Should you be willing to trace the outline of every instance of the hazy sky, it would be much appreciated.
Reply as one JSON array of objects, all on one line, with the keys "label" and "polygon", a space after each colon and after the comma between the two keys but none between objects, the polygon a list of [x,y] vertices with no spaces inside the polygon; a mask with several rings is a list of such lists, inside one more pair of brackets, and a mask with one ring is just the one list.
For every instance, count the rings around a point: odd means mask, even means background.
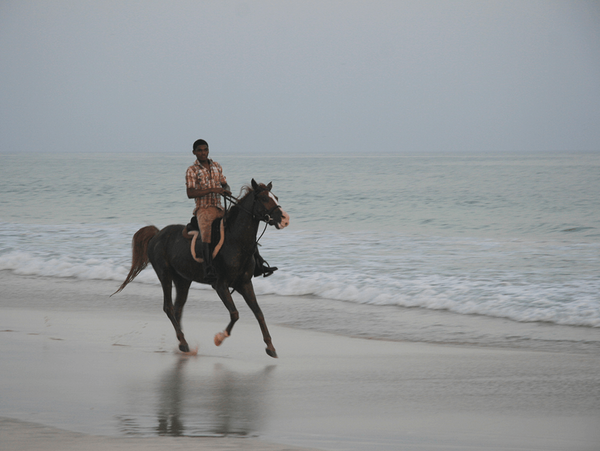
[{"label": "hazy sky", "polygon": [[289,153],[428,151],[600,150],[600,1],[505,0],[447,1],[320,0],[232,1],[169,1],[0,0],[0,152],[13,151],[153,151],[190,152],[192,141],[201,136],[209,141],[212,153],[270,152]]}]

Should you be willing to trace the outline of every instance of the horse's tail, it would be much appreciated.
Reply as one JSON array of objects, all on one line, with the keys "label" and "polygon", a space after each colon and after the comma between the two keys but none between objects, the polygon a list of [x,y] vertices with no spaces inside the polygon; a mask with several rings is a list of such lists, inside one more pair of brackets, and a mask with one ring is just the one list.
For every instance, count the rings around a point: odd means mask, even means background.
[{"label": "horse's tail", "polygon": [[158,228],[152,225],[141,228],[134,234],[132,242],[132,265],[130,271],[122,285],[111,296],[120,292],[144,269],[145,269],[149,262],[148,253],[147,253],[149,241],[159,232]]}]

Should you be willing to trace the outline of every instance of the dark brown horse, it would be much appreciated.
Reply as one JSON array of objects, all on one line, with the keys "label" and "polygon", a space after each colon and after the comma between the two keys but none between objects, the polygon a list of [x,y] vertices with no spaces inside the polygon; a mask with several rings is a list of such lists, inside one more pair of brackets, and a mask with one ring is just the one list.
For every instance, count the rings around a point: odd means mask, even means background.
[{"label": "dark brown horse", "polygon": [[[215,335],[215,343],[218,347],[225,338],[229,336],[239,315],[229,290],[230,287],[241,294],[259,322],[268,355],[277,357],[265,320],[257,301],[252,282],[255,263],[253,256],[257,245],[256,237],[260,220],[279,229],[289,226],[289,215],[277,204],[277,197],[271,193],[271,185],[258,184],[252,179],[252,186],[246,188],[244,196],[228,210],[225,216],[225,236],[223,244],[213,263],[217,273],[217,280],[211,284],[230,313],[230,321],[225,330]],[[181,325],[182,313],[192,281],[206,283],[203,279],[204,272],[201,264],[193,259],[190,249],[190,241],[182,236],[184,225],[170,225],[160,230],[153,226],[144,227],[134,234],[132,246],[133,250],[132,267],[125,281],[115,293],[119,292],[143,270],[150,261],[162,285],[164,296],[164,310],[174,326],[181,352],[189,352],[189,346],[185,339]],[[176,296],[174,305],[172,299],[172,287],[174,283],[176,291]]]}]

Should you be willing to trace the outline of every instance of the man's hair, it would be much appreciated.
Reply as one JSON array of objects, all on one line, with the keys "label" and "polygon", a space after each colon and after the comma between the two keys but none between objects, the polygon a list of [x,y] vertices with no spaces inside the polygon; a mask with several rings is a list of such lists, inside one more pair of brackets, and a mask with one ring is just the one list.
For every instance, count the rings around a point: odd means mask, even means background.
[{"label": "man's hair", "polygon": [[195,151],[197,147],[198,147],[201,145],[206,145],[208,148],[208,144],[205,140],[201,139],[197,139],[193,144],[193,151]]}]

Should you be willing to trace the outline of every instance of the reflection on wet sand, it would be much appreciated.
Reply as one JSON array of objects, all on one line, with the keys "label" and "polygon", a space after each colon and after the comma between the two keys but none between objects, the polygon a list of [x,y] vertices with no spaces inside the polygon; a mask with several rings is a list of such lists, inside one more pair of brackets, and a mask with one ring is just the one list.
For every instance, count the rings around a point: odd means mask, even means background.
[{"label": "reflection on wet sand", "polygon": [[[250,373],[235,371],[223,363],[213,363],[199,371],[195,366],[193,371],[189,371],[190,359],[197,363],[195,359],[183,356],[177,359],[173,368],[165,372],[154,387],[155,392],[141,397],[148,400],[141,404],[149,404],[143,407],[136,401],[136,410],[155,411],[155,415],[139,414],[122,415],[118,417],[121,432],[127,435],[146,436],[245,436],[252,435],[258,431],[266,415],[265,408],[268,404],[263,397],[268,396],[270,375],[276,366],[267,366],[261,370]],[[139,394],[141,387],[135,387]]]},{"label": "reflection on wet sand", "polygon": [[157,419],[158,420],[157,431],[158,435],[162,435],[179,436],[184,435],[184,424],[181,419],[182,401],[182,392],[185,388],[183,386],[184,380],[183,376],[184,368],[189,359],[181,357],[177,362],[174,368],[166,373],[161,379],[158,392],[159,396]]}]

